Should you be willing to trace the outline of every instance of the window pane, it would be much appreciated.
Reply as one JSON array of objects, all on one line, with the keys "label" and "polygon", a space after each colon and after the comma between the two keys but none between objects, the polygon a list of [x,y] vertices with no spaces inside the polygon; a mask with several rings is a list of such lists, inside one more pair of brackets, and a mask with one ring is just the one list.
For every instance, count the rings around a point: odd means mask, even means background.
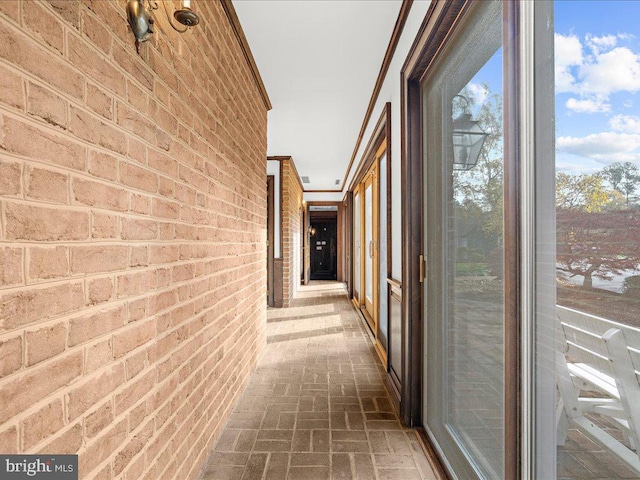
[{"label": "window pane", "polygon": [[379,244],[379,270],[380,274],[379,311],[379,322],[378,337],[386,352],[388,348],[388,296],[387,273],[388,267],[387,234],[387,166],[386,153],[380,157],[379,164],[379,209],[380,213],[379,228],[380,233]]},{"label": "window pane", "polygon": [[425,414],[427,431],[450,464],[457,478],[477,478],[496,479],[504,477],[504,288],[503,262],[504,252],[503,111],[502,92],[503,51],[501,46],[502,2],[476,2],[440,57],[440,63],[429,73],[423,86],[424,110],[425,243],[428,265],[425,287],[426,296],[425,313],[426,391]]},{"label": "window pane", "polygon": [[361,230],[360,226],[361,222],[361,211],[360,194],[356,193],[354,196],[353,221],[354,254],[354,280],[353,284],[354,296],[360,301],[361,279],[361,257],[362,253],[361,248]]},{"label": "window pane", "polygon": [[[636,374],[640,369],[640,357],[636,351],[640,346],[640,142],[640,33],[637,20],[640,16],[640,2],[582,1],[555,3],[556,196],[556,315],[559,325],[557,377],[559,410],[557,478],[640,478],[640,462],[637,451],[640,429],[640,403],[633,393],[640,391]],[[595,383],[584,378],[587,371],[601,380]]]},{"label": "window pane", "polygon": [[371,183],[365,189],[365,261],[365,295],[367,300],[372,303],[373,301],[373,259],[371,255],[371,243],[373,239],[373,188]]}]

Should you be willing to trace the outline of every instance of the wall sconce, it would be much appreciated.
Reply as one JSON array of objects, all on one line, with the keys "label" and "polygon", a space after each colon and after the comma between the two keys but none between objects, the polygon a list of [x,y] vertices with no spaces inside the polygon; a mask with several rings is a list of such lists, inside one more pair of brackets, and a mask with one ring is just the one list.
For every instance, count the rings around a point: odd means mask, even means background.
[{"label": "wall sconce", "polygon": [[[128,0],[127,7],[127,16],[128,22],[136,39],[136,50],[139,51],[139,44],[148,40],[154,32],[154,27],[155,19],[153,11],[158,9],[158,1],[154,0]],[[183,28],[176,27],[170,17],[164,0],[159,0],[162,4],[164,10],[168,20],[173,29],[181,33],[186,32],[189,27],[199,24],[199,17],[191,9],[191,0],[181,0],[181,8],[174,12],[174,18],[186,27]]]},{"label": "wall sconce", "polygon": [[312,226],[310,229],[310,236],[315,236],[316,232],[316,228]]},{"label": "wall sconce", "polygon": [[188,27],[197,25],[199,22],[199,17],[192,11],[190,6],[191,0],[182,0],[182,8],[175,11],[174,14],[175,19],[180,23]]},{"label": "wall sconce", "polygon": [[477,164],[485,139],[489,134],[483,131],[478,122],[472,119],[472,115],[468,111],[468,102],[467,98],[461,95],[457,95],[453,98],[459,97],[465,102],[464,106],[463,113],[453,121],[453,155],[454,153],[453,166],[453,170],[470,170]]}]

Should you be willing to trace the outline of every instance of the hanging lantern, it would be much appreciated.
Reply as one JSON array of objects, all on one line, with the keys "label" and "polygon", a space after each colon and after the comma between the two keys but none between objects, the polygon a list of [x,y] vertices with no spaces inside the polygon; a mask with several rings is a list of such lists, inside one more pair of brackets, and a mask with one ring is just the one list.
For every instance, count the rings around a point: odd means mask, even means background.
[{"label": "hanging lantern", "polygon": [[457,95],[462,98],[467,102],[463,113],[453,121],[453,166],[454,170],[470,170],[477,164],[485,139],[489,134],[483,131],[478,122],[472,119],[472,115],[467,112],[468,101],[464,97]]}]

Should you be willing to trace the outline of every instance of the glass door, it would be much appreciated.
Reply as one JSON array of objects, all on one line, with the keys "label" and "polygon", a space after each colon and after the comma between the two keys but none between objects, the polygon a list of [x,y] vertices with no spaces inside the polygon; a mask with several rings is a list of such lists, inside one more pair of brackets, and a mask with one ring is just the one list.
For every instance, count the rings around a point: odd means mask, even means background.
[{"label": "glass door", "polygon": [[363,220],[364,226],[363,230],[364,238],[364,271],[363,279],[364,301],[362,305],[362,309],[365,317],[374,335],[377,336],[377,309],[378,273],[377,269],[378,213],[377,203],[378,199],[377,190],[377,162],[375,162],[367,174],[363,183],[364,193],[364,211]]},{"label": "glass door", "polygon": [[433,65],[427,71],[422,85],[425,241],[423,248],[427,261],[424,297],[424,365],[423,420],[426,431],[444,459],[453,478],[466,479],[480,478],[493,479],[504,478],[504,375],[504,346],[505,288],[503,279],[504,237],[503,129],[502,84],[502,12],[500,0],[474,3]]},{"label": "glass door", "polygon": [[361,279],[362,257],[362,251],[361,246],[362,242],[361,237],[361,212],[362,206],[360,189],[359,187],[355,189],[353,197],[353,240],[354,244],[353,263],[353,301],[358,309],[360,305]]},{"label": "glass door", "polygon": [[[544,52],[535,58],[536,88],[534,96],[536,121],[535,192],[531,199],[536,215],[534,228],[535,250],[535,337],[536,477],[574,480],[640,478],[640,188],[640,29],[637,19],[640,14],[640,2],[589,1],[555,2],[544,11],[541,21],[550,26],[535,38],[535,52]],[[545,57],[554,60],[552,66],[543,64]],[[547,88],[554,77],[554,90]],[[541,65],[549,72],[544,77]]]}]

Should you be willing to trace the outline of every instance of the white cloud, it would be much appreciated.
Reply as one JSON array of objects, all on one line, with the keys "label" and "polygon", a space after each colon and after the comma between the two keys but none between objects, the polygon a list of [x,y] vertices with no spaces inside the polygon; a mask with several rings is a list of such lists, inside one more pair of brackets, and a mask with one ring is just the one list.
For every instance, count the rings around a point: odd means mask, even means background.
[{"label": "white cloud", "polygon": [[586,43],[596,55],[602,50],[608,50],[616,46],[618,40],[618,36],[614,35],[606,35],[599,37],[594,36],[591,34],[587,34],[585,38]]},{"label": "white cloud", "polygon": [[617,115],[609,120],[611,128],[616,131],[627,133],[636,134],[640,134],[640,117],[635,116],[623,115]]},{"label": "white cloud", "polygon": [[619,47],[595,56],[594,60],[584,64],[579,68],[581,81],[578,88],[582,94],[594,94],[607,95],[619,91],[627,91],[634,92],[640,89],[640,57],[625,47]]},{"label": "white cloud", "polygon": [[575,35],[555,34],[555,59],[556,93],[570,92],[579,95],[581,99],[571,99],[566,103],[567,108],[580,113],[610,112],[609,96],[616,92],[625,91],[634,93],[640,89],[640,56],[626,47],[618,46],[618,41],[630,38],[629,34],[595,36],[588,33],[582,41]]},{"label": "white cloud", "polygon": [[557,157],[556,160],[556,170],[559,171],[570,174],[590,174],[598,172],[602,169],[602,164],[590,159],[581,159],[579,163],[576,163],[575,160],[569,159],[564,159]]},{"label": "white cloud", "polygon": [[483,104],[486,99],[488,95],[488,90],[483,86],[479,84],[474,83],[470,83],[468,86],[469,91],[474,100],[475,104],[479,106]]},{"label": "white cloud", "polygon": [[554,38],[555,44],[555,72],[556,90],[558,93],[575,91],[575,79],[571,71],[571,67],[581,65],[583,61],[582,45],[577,36],[573,35],[566,36],[556,33]]},{"label": "white cloud", "polygon": [[584,99],[580,100],[573,98],[569,98],[565,104],[566,107],[571,110],[578,113],[588,113],[609,112],[611,109],[611,105],[605,102],[603,98]]},{"label": "white cloud", "polygon": [[581,64],[583,60],[582,45],[578,37],[574,35],[563,36],[562,34],[556,33],[554,37],[555,49],[555,61],[556,65],[564,66],[579,65]]},{"label": "white cloud", "polygon": [[559,151],[591,158],[604,163],[610,163],[618,161],[636,161],[640,159],[640,153],[634,151],[640,149],[640,134],[635,134],[611,132],[603,132],[601,133],[593,134],[583,137],[559,137],[557,140],[557,146]]}]

